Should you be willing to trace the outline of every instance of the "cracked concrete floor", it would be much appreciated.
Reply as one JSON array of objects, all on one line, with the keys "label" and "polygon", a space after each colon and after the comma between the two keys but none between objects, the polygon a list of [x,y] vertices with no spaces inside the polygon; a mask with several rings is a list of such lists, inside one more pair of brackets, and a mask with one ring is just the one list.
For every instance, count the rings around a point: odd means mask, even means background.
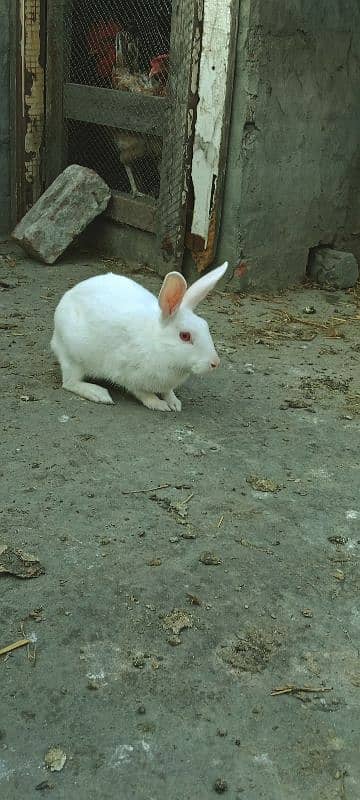
[{"label": "cracked concrete floor", "polygon": [[[360,536],[359,462],[359,305],[356,294],[301,289],[272,297],[213,295],[200,310],[209,321],[222,361],[221,371],[204,379],[190,380],[179,392],[184,405],[181,414],[152,413],[116,390],[114,407],[96,406],[64,392],[49,347],[53,311],[61,294],[74,282],[101,271],[127,271],[119,264],[75,253],[54,267],[39,266],[6,242],[1,246],[1,544],[36,555],[46,571],[30,581],[7,574],[0,575],[0,649],[26,636],[31,644],[0,657],[0,794],[5,798],[49,796],[55,800],[111,800],[206,800],[221,793],[240,800],[351,800],[360,797],[359,747],[360,743],[359,572]],[[43,765],[46,752],[56,745],[67,755],[62,771],[52,772]],[[134,276],[154,291],[161,282],[147,270]]]}]

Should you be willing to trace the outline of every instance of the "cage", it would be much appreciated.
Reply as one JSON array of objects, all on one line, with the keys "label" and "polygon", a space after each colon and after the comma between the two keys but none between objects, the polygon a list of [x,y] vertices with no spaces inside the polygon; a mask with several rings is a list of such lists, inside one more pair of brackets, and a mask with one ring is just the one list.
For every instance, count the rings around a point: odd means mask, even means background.
[{"label": "cage", "polygon": [[47,21],[47,119],[46,176],[48,184],[68,163],[77,163],[94,169],[106,180],[113,193],[107,213],[112,219],[155,234],[163,258],[173,265],[178,263],[182,255],[190,181],[191,145],[194,125],[201,36],[201,1],[197,0],[113,0],[48,0]]},{"label": "cage", "polygon": [[[65,26],[64,49],[68,67],[69,81],[74,84],[105,88],[146,97],[166,97],[169,63],[171,12],[171,0],[161,0],[155,5],[149,1],[133,0],[125,3],[106,0],[96,3],[90,3],[85,0],[74,0],[69,4]],[[137,130],[127,128],[124,114],[124,128],[67,120],[67,161],[94,168],[106,181],[112,190],[128,193],[134,197],[159,197],[162,142],[161,131],[152,133],[141,130],[142,103],[137,106],[138,113]],[[108,103],[112,106],[112,100],[110,95]]]}]

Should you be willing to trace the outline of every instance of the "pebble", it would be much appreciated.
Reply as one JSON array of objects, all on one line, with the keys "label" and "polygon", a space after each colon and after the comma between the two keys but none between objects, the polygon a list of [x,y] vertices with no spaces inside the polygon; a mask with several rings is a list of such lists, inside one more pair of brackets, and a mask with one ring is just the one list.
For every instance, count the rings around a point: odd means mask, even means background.
[{"label": "pebble", "polygon": [[220,794],[225,792],[228,790],[228,786],[227,782],[224,779],[220,778],[215,781],[214,786],[215,791]]},{"label": "pebble", "polygon": [[172,636],[174,637],[169,637],[167,641],[169,645],[170,645],[174,647],[180,645],[182,642],[181,638],[178,636]]}]

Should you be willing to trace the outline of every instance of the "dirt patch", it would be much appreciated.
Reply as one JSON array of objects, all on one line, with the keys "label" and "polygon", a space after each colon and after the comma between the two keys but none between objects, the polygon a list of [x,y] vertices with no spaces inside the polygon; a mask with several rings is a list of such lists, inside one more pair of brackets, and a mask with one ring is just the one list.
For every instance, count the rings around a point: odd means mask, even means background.
[{"label": "dirt patch", "polygon": [[282,641],[279,633],[275,631],[267,633],[263,631],[255,629],[251,629],[241,634],[237,635],[231,643],[225,645],[221,645],[218,654],[222,662],[237,673],[245,672],[256,673],[264,671],[267,667],[274,653],[280,646]]}]

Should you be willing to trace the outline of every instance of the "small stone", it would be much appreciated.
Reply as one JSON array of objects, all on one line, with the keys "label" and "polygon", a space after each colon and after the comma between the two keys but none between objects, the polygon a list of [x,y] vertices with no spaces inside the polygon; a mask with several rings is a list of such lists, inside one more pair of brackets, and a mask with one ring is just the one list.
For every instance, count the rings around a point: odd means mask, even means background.
[{"label": "small stone", "polygon": [[95,680],[94,679],[90,679],[88,682],[87,687],[89,690],[97,690],[100,688],[100,684]]},{"label": "small stone", "polygon": [[140,655],[137,655],[133,658],[132,663],[135,668],[140,668],[138,669],[144,668],[145,664],[145,661],[144,656]]},{"label": "small stone", "polygon": [[227,730],[219,728],[217,731],[217,735],[222,738],[227,736],[228,734]]},{"label": "small stone", "polygon": [[169,540],[170,543],[175,543],[179,542],[179,537],[175,536],[174,537],[170,537]]},{"label": "small stone", "polygon": [[147,714],[146,713],[146,709],[144,705],[142,705],[137,708],[137,713],[141,715]]},{"label": "small stone", "polygon": [[310,250],[308,268],[308,273],[311,279],[323,286],[335,289],[346,289],[354,286],[358,279],[359,270],[356,258],[352,253],[344,251],[340,251],[324,246],[319,246]]},{"label": "small stone", "polygon": [[220,794],[226,792],[228,789],[228,784],[224,779],[220,778],[215,781],[214,786],[215,791]]},{"label": "small stone", "polygon": [[55,784],[50,783],[50,782],[46,780],[41,782],[35,786],[35,790],[40,791],[48,790],[52,790],[55,786]]},{"label": "small stone", "polygon": [[302,610],[302,613],[304,617],[312,618],[313,617],[313,613],[311,609],[307,608],[306,608]]},{"label": "small stone", "polygon": [[147,563],[148,566],[155,567],[160,566],[162,563],[161,559],[157,558],[150,559]]},{"label": "small stone", "polygon": [[217,556],[217,555],[211,552],[204,552],[199,558],[200,562],[206,565],[219,565],[222,563],[222,559]]},{"label": "small stone", "polygon": [[182,644],[182,641],[180,637],[178,636],[174,636],[167,639],[168,644],[174,647],[179,645]]},{"label": "small stone", "polygon": [[263,492],[268,492],[275,493],[279,491],[283,488],[282,486],[271,479],[266,478],[255,475],[251,475],[246,478],[246,482],[256,491]]},{"label": "small stone", "polygon": [[12,238],[29,254],[48,264],[53,264],[94,218],[105,210],[111,197],[110,189],[104,181],[94,171],[76,164],[72,164],[65,169],[26,214],[13,231]]},{"label": "small stone", "polygon": [[303,313],[307,315],[311,315],[316,314],[316,308],[313,306],[307,306],[303,309]]},{"label": "small stone", "polygon": [[198,606],[202,606],[202,602],[198,596],[188,592],[186,593],[190,604]]},{"label": "small stone", "polygon": [[242,739],[239,738],[235,739],[235,745],[239,747],[240,745],[241,747],[241,740]]},{"label": "small stone", "polygon": [[46,767],[52,771],[61,771],[66,763],[67,758],[66,754],[58,745],[49,749],[44,758],[45,763]]},{"label": "small stone", "polygon": [[328,541],[332,543],[332,544],[341,545],[345,545],[348,541],[348,537],[344,537],[339,535],[336,535],[328,537]]}]

